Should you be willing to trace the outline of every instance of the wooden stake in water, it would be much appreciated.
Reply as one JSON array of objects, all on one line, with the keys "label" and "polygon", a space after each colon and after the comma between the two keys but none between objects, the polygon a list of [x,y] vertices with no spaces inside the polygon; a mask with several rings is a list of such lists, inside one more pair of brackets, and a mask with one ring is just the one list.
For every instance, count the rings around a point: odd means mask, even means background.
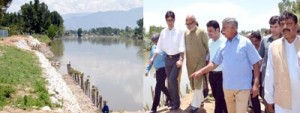
[{"label": "wooden stake in water", "polygon": [[67,71],[70,76],[71,67],[71,64],[69,64],[71,63],[67,64]]},{"label": "wooden stake in water", "polygon": [[95,105],[98,106],[99,104],[99,91],[97,87],[96,90],[96,98]]},{"label": "wooden stake in water", "polygon": [[82,73],[80,77],[80,84],[82,91],[84,88],[84,73]]},{"label": "wooden stake in water", "polygon": [[102,96],[100,94],[99,101],[99,108],[101,111],[102,107]]},{"label": "wooden stake in water", "polygon": [[96,86],[92,85],[91,98],[93,104],[95,104],[95,87]]}]

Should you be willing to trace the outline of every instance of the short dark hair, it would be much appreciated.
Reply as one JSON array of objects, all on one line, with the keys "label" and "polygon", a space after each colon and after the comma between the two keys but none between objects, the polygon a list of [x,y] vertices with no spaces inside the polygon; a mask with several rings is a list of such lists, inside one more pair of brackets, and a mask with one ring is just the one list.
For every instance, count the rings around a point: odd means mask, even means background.
[{"label": "short dark hair", "polygon": [[175,13],[172,11],[167,11],[165,15],[165,19],[167,19],[168,17],[172,17],[175,21]]},{"label": "short dark hair", "polygon": [[151,38],[152,41],[158,41],[158,40],[160,36],[160,34],[158,33],[154,33]]},{"label": "short dark hair", "polygon": [[298,23],[298,19],[296,15],[290,12],[286,11],[285,11],[280,15],[279,20],[280,23],[282,20],[288,19],[292,19],[295,23],[296,25]]},{"label": "short dark hair", "polygon": [[255,31],[251,33],[250,38],[255,38],[259,40],[261,40],[261,36],[259,31]]},{"label": "short dark hair", "polygon": [[219,23],[215,20],[211,20],[205,25],[208,27],[213,27],[215,29],[219,28],[220,29]]},{"label": "short dark hair", "polygon": [[277,16],[272,16],[269,21],[269,24],[272,25],[276,24],[277,22],[279,25],[279,16],[275,15]]}]

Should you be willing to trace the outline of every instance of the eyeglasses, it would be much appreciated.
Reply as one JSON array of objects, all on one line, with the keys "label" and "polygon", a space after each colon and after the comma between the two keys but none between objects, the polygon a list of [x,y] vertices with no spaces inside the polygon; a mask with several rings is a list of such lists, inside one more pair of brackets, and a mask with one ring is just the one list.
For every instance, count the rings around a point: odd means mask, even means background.
[{"label": "eyeglasses", "polygon": [[186,26],[190,26],[194,23],[192,22],[190,23],[186,23]]},{"label": "eyeglasses", "polygon": [[167,22],[174,22],[174,19],[166,19]]}]

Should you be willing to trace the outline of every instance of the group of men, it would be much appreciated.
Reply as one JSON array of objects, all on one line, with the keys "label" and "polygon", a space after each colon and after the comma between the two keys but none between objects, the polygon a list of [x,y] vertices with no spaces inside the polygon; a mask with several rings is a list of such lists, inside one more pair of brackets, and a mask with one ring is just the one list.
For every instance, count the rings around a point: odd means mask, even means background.
[{"label": "group of men", "polygon": [[[154,101],[151,110],[153,113],[157,112],[157,108],[160,98],[160,92],[163,91],[167,97],[167,104],[171,111],[180,109],[180,100],[179,93],[178,76],[182,66],[185,55],[186,57],[186,65],[191,87],[194,93],[191,105],[190,113],[197,113],[199,108],[201,108],[201,104],[204,100],[203,89],[204,82],[207,75],[208,77],[215,103],[214,113],[246,113],[249,105],[249,101],[251,101],[254,113],[260,113],[261,109],[258,97],[260,95],[263,100],[266,108],[266,112],[270,113],[274,112],[279,113],[296,113],[300,111],[300,89],[296,86],[300,86],[300,38],[297,34],[298,24],[298,19],[295,14],[288,12],[284,12],[279,16],[272,16],[269,21],[271,34],[266,36],[262,39],[259,32],[253,32],[247,37],[243,36],[238,33],[238,23],[236,19],[231,17],[225,18],[222,22],[222,29],[217,21],[213,20],[206,23],[206,31],[198,27],[196,19],[194,15],[187,15],[186,20],[187,31],[183,32],[174,27],[175,17],[175,13],[169,10],[164,17],[168,27],[162,30],[160,34],[155,34],[152,38],[154,45],[150,53],[149,63],[146,74],[147,75],[152,65],[156,68],[156,77],[157,83],[155,89]],[[165,78],[168,82],[167,87],[165,85]]]}]

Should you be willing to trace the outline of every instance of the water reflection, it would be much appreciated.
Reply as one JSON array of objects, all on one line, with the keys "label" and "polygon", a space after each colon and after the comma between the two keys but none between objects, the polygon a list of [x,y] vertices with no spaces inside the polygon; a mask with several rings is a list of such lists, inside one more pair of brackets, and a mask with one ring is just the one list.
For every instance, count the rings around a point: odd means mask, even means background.
[{"label": "water reflection", "polygon": [[52,48],[51,48],[55,55],[54,60],[57,60],[61,62],[62,66],[58,69],[60,73],[65,74],[66,72],[66,64],[70,61],[73,67],[85,73],[85,75],[90,75],[91,83],[97,86],[104,100],[107,100],[109,105],[111,109],[120,111],[124,110],[129,111],[143,110],[143,78],[142,74],[144,71],[145,66],[144,65],[145,58],[143,54],[143,42],[139,40],[132,40],[127,38],[117,37],[83,37],[79,39],[75,37],[64,37],[60,40],[55,40],[52,44]]},{"label": "water reflection", "polygon": [[56,57],[62,57],[64,53],[64,45],[62,40],[56,40],[52,42],[51,42],[50,46],[51,44],[51,48],[50,48],[53,53],[55,56]]}]

